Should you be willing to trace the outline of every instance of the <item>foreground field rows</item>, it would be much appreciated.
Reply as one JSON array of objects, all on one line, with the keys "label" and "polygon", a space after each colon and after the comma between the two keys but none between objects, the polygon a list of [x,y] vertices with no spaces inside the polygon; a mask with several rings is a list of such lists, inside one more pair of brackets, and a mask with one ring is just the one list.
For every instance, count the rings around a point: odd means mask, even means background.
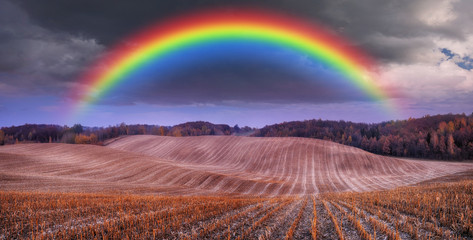
[{"label": "foreground field rows", "polygon": [[0,147],[0,190],[9,190],[75,192],[96,192],[147,193],[151,194],[162,193],[170,195],[230,194],[276,196],[317,194],[327,192],[355,191],[359,192],[393,188],[417,183],[467,170],[473,169],[473,164],[406,160],[376,155],[359,149],[322,140],[295,138],[263,138],[224,136],[180,137],[166,137],[139,135],[116,139],[106,146],[55,144],[19,144]]},{"label": "foreground field rows", "polygon": [[175,197],[71,193],[54,193],[0,192],[0,239],[23,238],[74,238],[123,239],[127,238],[140,239],[473,239],[473,198],[473,181],[413,187],[405,187],[392,190],[362,193],[349,193],[327,194],[316,196],[267,198],[255,197]]}]

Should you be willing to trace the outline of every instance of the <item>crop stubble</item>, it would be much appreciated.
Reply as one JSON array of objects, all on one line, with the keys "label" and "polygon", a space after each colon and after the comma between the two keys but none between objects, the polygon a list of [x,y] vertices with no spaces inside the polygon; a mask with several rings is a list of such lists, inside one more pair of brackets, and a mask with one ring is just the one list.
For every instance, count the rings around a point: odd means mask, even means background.
[{"label": "crop stubble", "polygon": [[[430,239],[473,239],[473,182],[468,180],[439,183],[447,174],[449,180],[458,172],[472,171],[469,164],[404,160],[374,155],[358,149],[320,140],[288,138],[208,137],[177,138],[148,136],[133,136],[119,139],[104,147],[85,145],[47,144],[22,144],[0,147],[0,239],[21,238],[81,238],[216,239],[273,239],[277,238],[296,239]],[[418,183],[423,185],[396,188],[396,187]],[[435,185],[427,184],[435,178]]]}]

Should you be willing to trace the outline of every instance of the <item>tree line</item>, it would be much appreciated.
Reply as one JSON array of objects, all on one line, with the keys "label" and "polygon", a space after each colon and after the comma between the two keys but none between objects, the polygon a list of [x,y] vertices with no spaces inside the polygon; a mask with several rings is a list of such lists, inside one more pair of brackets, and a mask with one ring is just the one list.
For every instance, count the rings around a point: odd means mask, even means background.
[{"label": "tree line", "polygon": [[468,116],[464,114],[447,114],[445,115],[425,116],[421,118],[410,118],[406,120],[389,121],[375,124],[355,123],[347,121],[313,120],[287,122],[266,126],[260,129],[245,127],[241,128],[237,125],[231,127],[225,124],[214,124],[202,121],[185,123],[173,126],[166,126],[139,124],[129,125],[122,123],[118,125],[106,127],[86,127],[76,123],[73,127],[55,125],[35,124],[27,124],[20,126],[4,127],[0,128],[0,145],[29,142],[48,143],[66,143],[103,145],[106,140],[125,135],[152,135],[181,137],[207,135],[250,135],[256,137],[301,137],[323,139],[360,148],[373,153],[401,157],[440,159],[455,159],[460,160],[473,159],[473,114]]},{"label": "tree line", "polygon": [[401,120],[385,122],[375,124],[357,123],[342,121],[314,120],[287,122],[266,126],[256,131],[252,136],[261,137],[301,137],[323,139],[360,148],[373,153],[401,157],[405,157],[439,159],[456,159],[460,160],[473,159],[473,114],[467,116],[464,114],[447,114],[445,115],[425,116],[421,118],[410,118],[407,120]]},{"label": "tree line", "polygon": [[41,124],[27,124],[19,126],[3,127],[0,130],[0,145],[20,143],[59,143],[82,144],[92,144],[103,145],[106,140],[125,135],[146,135],[173,136],[177,137],[188,136],[213,135],[223,135],[242,134],[255,130],[248,127],[239,128],[238,125],[231,127],[225,124],[215,124],[200,121],[198,122],[190,122],[172,126],[166,126],[139,124],[128,125],[124,123],[118,125],[105,127],[86,127],[79,124],[76,124],[71,127],[65,126]]}]

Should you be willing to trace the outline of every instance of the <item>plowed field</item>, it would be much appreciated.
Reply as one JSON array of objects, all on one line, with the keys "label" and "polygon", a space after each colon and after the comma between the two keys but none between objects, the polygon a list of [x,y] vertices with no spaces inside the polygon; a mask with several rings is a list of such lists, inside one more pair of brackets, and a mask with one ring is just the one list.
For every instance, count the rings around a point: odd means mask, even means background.
[{"label": "plowed field", "polygon": [[418,183],[472,169],[473,164],[406,160],[372,154],[359,149],[322,140],[295,138],[260,138],[225,136],[177,137],[141,136],[124,137],[110,142],[106,147],[87,145],[50,144],[19,144],[0,147],[0,190],[79,192],[103,192],[162,193],[170,195],[233,194],[276,196],[312,194],[351,191],[359,192],[386,189]]}]

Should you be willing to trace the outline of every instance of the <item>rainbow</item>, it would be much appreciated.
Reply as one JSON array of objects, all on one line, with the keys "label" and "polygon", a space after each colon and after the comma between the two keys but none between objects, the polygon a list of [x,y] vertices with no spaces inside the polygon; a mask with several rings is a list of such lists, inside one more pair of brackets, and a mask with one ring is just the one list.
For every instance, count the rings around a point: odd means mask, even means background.
[{"label": "rainbow", "polygon": [[100,59],[93,65],[93,69],[83,75],[79,81],[81,87],[73,91],[72,95],[78,108],[91,104],[99,99],[115,86],[123,82],[126,77],[132,74],[148,63],[165,58],[168,55],[189,47],[197,47],[201,45],[230,41],[250,41],[274,45],[297,52],[314,60],[323,63],[332,68],[346,79],[348,84],[352,84],[364,92],[374,100],[388,100],[389,93],[379,86],[372,74],[377,66],[370,57],[339,36],[318,25],[275,13],[257,10],[232,10],[218,9],[216,10],[200,12],[172,19],[164,23],[160,23],[150,27],[127,39],[124,43],[113,48],[104,58]]}]

